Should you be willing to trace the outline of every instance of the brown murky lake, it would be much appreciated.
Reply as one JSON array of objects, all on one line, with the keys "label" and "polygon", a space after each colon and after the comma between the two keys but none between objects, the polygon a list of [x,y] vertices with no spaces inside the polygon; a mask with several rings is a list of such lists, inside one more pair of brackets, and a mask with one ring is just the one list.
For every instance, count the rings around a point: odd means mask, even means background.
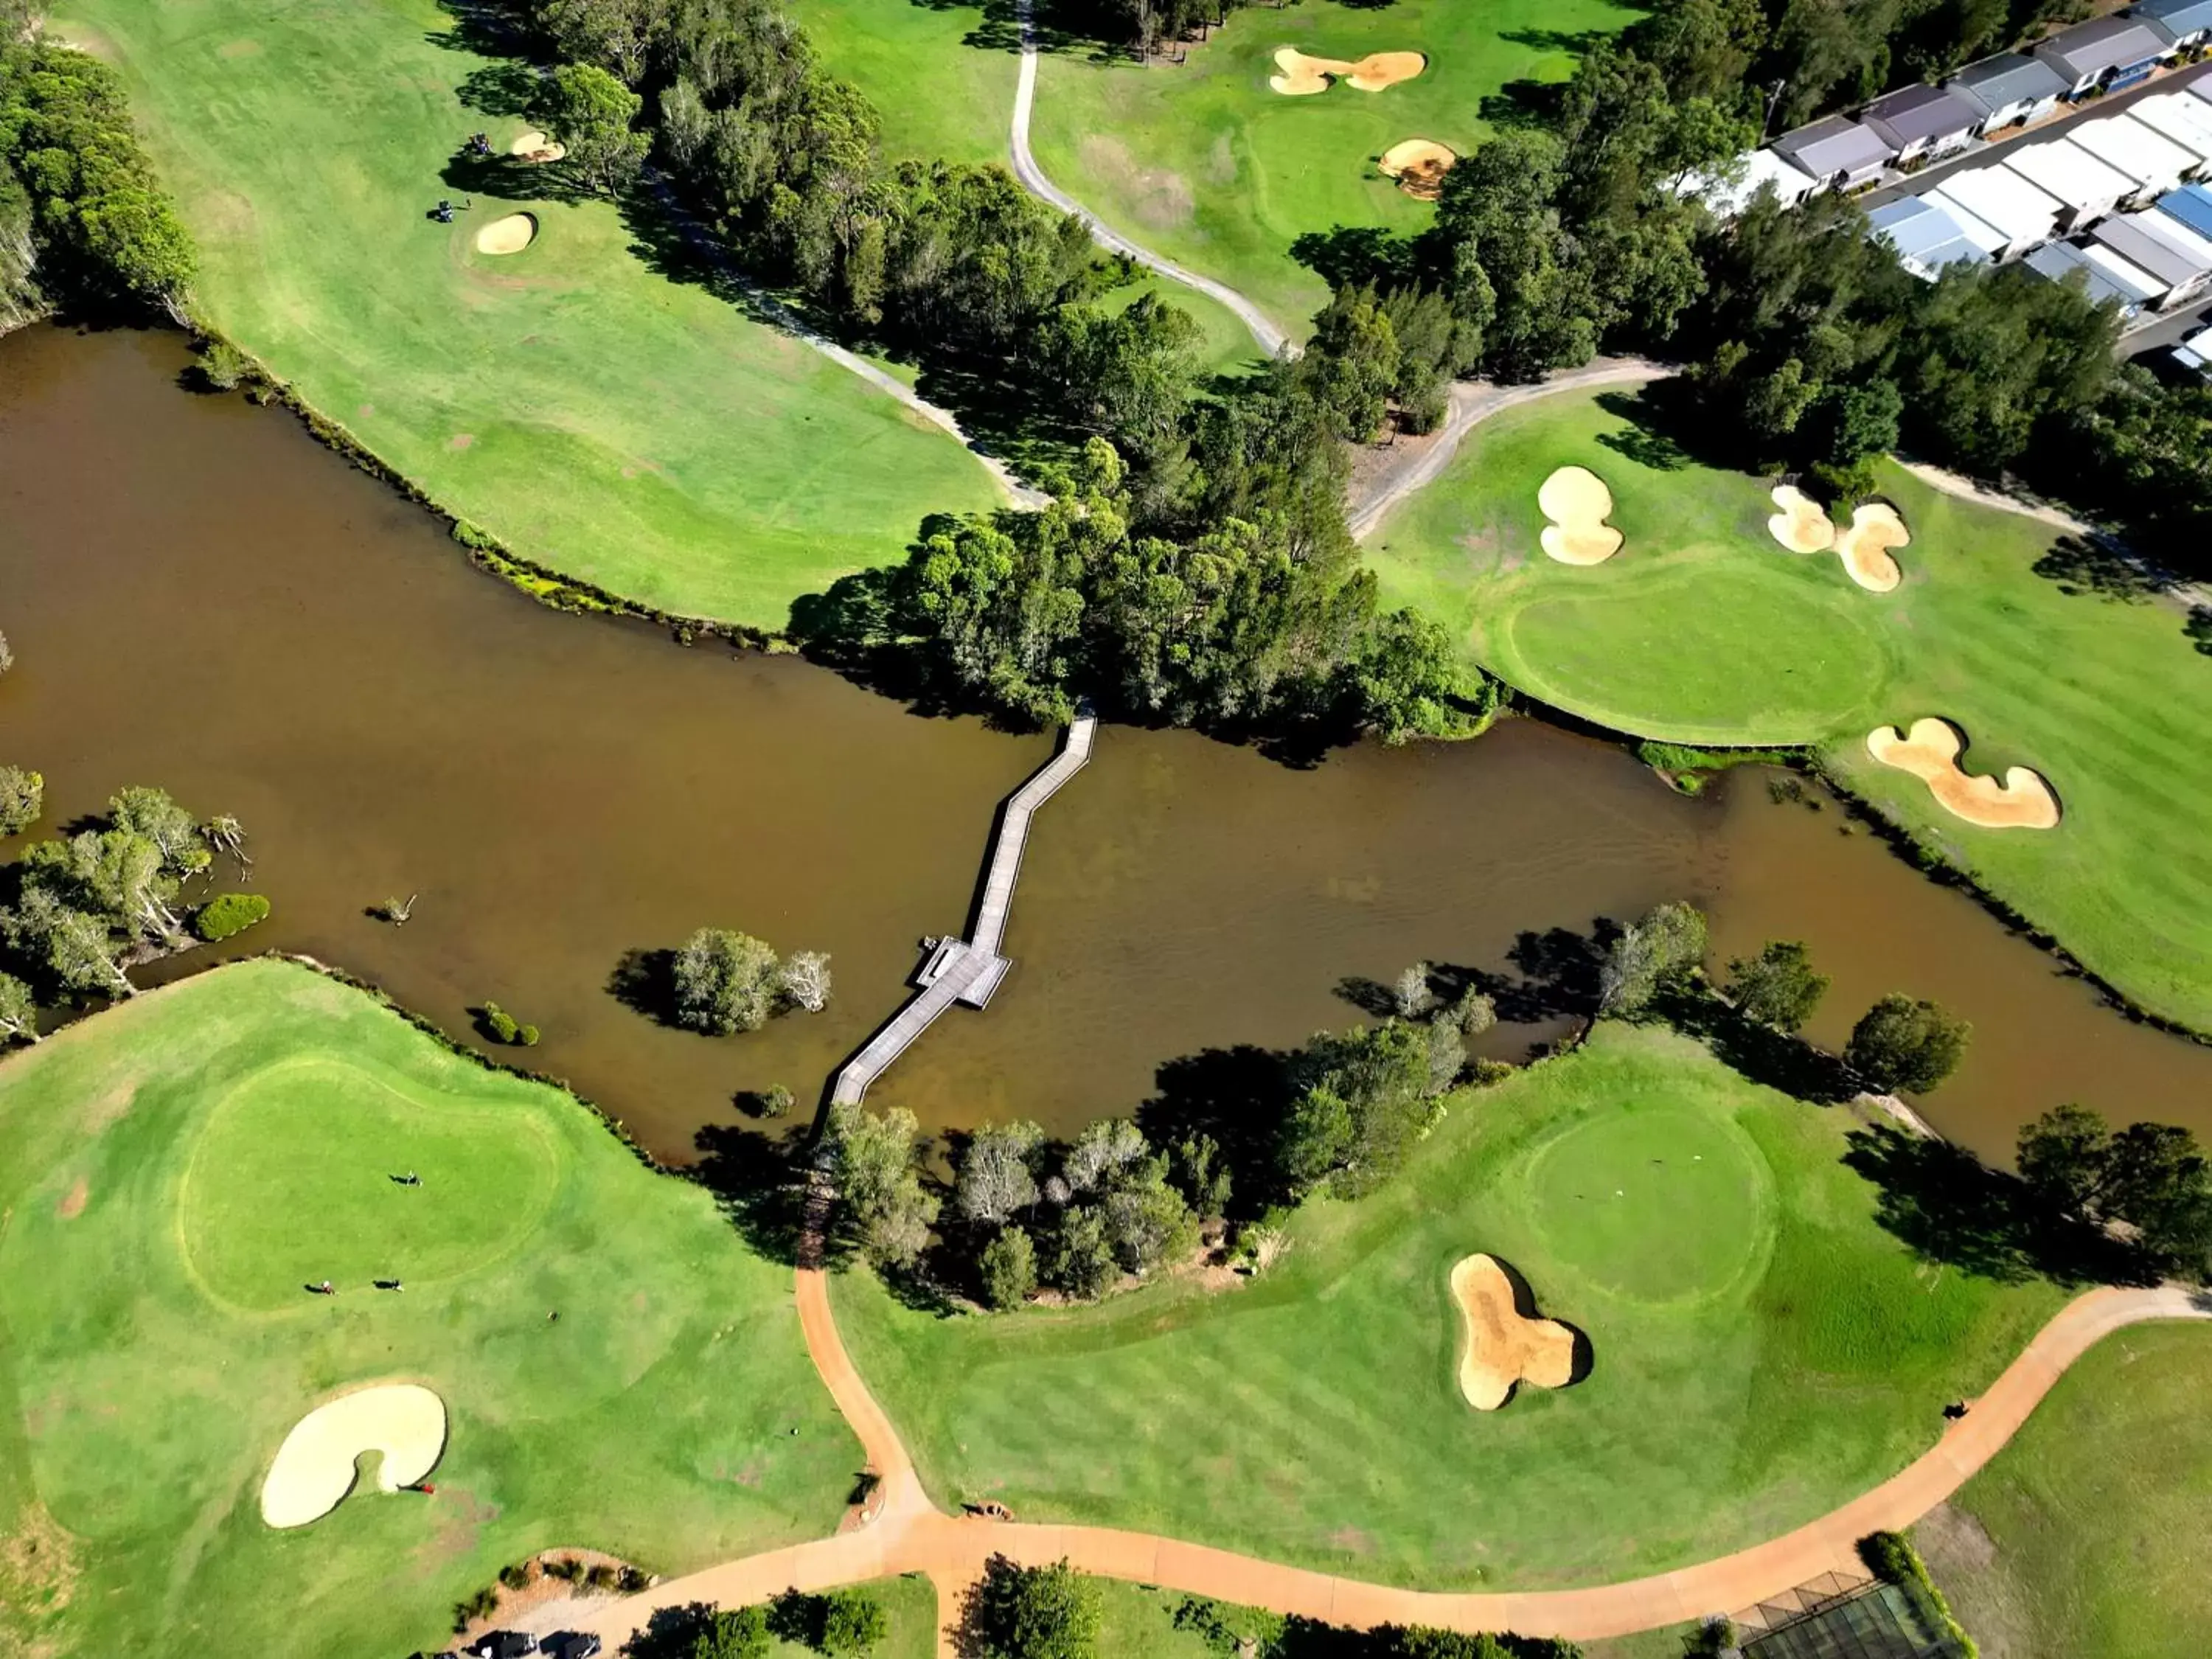
[{"label": "brown murky lake", "polygon": [[[926,720],[799,661],[679,647],[646,626],[555,615],[471,569],[434,521],[316,446],[288,416],[178,389],[182,349],[167,337],[46,330],[0,339],[0,617],[18,662],[0,686],[0,757],[47,775],[50,827],[95,811],[120,784],[160,782],[198,811],[238,814],[276,913],[249,944],[309,952],[374,981],[460,1037],[486,998],[545,1030],[533,1063],[570,1079],[665,1157],[684,1158],[702,1125],[738,1121],[732,1093],[784,1083],[811,1105],[828,1073],[902,998],[921,936],[961,928],[996,804],[1050,749],[969,720]],[[944,1126],[1020,1113],[1062,1128],[1136,1104],[1164,1060],[1231,1042],[1285,1045],[1353,1015],[1334,989],[1347,975],[1387,979],[1417,957],[1498,969],[1517,936],[1691,896],[1711,908],[1723,956],[1776,936],[1807,939],[1836,986],[1812,1034],[1835,1043],[1872,998],[1893,988],[1936,997],[1976,1024],[1968,1065],[1924,1107],[1947,1133],[2001,1153],[2020,1122],[2063,1098],[2212,1130],[2212,1051],[2126,1022],[1966,898],[1929,884],[1833,811],[1775,804],[1753,774],[1689,801],[1613,748],[1517,721],[1469,745],[1346,751],[1303,771],[1188,734],[1105,730],[1092,763],[1038,818],[1008,934],[1017,969],[986,1012],[949,1014],[871,1094]],[[837,993],[830,1012],[724,1041],[660,1029],[610,995],[608,979],[626,951],[668,945],[707,922],[833,954]],[[368,906],[419,892],[404,930],[372,920]],[[1511,1054],[1549,1028],[1501,1027],[1493,1050]]]}]

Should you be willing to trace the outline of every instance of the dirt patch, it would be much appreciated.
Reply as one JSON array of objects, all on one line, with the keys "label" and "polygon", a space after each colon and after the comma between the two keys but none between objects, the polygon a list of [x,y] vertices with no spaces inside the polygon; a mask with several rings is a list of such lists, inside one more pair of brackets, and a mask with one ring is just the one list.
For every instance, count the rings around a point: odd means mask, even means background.
[{"label": "dirt patch", "polygon": [[1915,1524],[1911,1534],[1933,1577],[1961,1620],[1972,1631],[1983,1659],[2026,1659],[2038,1651],[2031,1600],[2008,1566],[1996,1542],[1975,1516],[1954,1504],[1939,1504]]},{"label": "dirt patch", "polygon": [[1425,55],[1416,52],[1390,52],[1373,53],[1356,61],[1311,57],[1287,46],[1273,53],[1279,72],[1270,77],[1269,86],[1279,94],[1295,96],[1311,95],[1325,91],[1333,82],[1340,79],[1361,92],[1379,92],[1397,82],[1415,77],[1425,70]]},{"label": "dirt patch", "polygon": [[1194,216],[1195,195],[1188,180],[1172,170],[1144,168],[1121,142],[1101,134],[1085,137],[1079,147],[1085,167],[1095,174],[1113,182],[1120,194],[1128,200],[1133,215],[1150,228],[1175,229],[1188,225]]},{"label": "dirt patch", "polygon": [[538,233],[538,221],[533,214],[517,213],[506,216],[484,226],[477,234],[475,245],[478,252],[491,256],[503,256],[519,253],[531,246]]},{"label": "dirt patch", "polygon": [[81,1572],[77,1539],[58,1523],[40,1502],[33,1498],[17,1514],[12,1529],[0,1538],[0,1636],[9,1632],[12,1614],[37,1614],[41,1620],[70,1607]]},{"label": "dirt patch", "polygon": [[1867,738],[1867,748],[1875,760],[1923,778],[1939,804],[1953,815],[1977,827],[2051,829],[2059,823],[2062,811],[2054,793],[2043,775],[2023,765],[2008,768],[2002,780],[1966,774],[1959,759],[1967,743],[1962,730],[1946,720],[1931,716],[1915,721],[1908,733],[1892,726],[1877,727]]},{"label": "dirt patch", "polygon": [[1821,504],[1805,495],[1794,485],[1784,484],[1771,490],[1771,499],[1779,510],[1765,520],[1768,532],[1775,540],[1792,553],[1812,554],[1828,550],[1835,542],[1835,528]]},{"label": "dirt patch", "polygon": [[1468,1403],[1479,1410],[1493,1411],[1503,1406],[1522,1381],[1543,1388],[1563,1388],[1573,1380],[1576,1337],[1568,1326],[1520,1312],[1514,1284],[1502,1265],[1489,1255],[1477,1254],[1462,1259],[1452,1269],[1449,1284],[1462,1319],[1459,1385]]},{"label": "dirt patch", "polygon": [[243,39],[226,43],[217,48],[216,55],[222,59],[235,59],[259,56],[264,49],[258,41],[251,39]]},{"label": "dirt patch", "polygon": [[263,1521],[272,1528],[306,1526],[334,1509],[356,1484],[357,1460],[370,1451],[382,1455],[376,1484],[387,1494],[416,1484],[430,1473],[442,1454],[447,1432],[445,1404],[433,1391],[415,1384],[385,1384],[358,1389],[319,1406],[298,1422],[283,1442],[262,1486],[260,1504]]},{"label": "dirt patch", "polygon": [[1589,470],[1573,465],[1553,471],[1540,489],[1537,504],[1550,521],[1540,534],[1540,544],[1548,556],[1562,563],[1586,567],[1601,562],[1617,554],[1623,542],[1622,533],[1605,522],[1613,509],[1613,501],[1605,483]]},{"label": "dirt patch", "polygon": [[56,1215],[62,1219],[72,1219],[82,1214],[88,1200],[88,1182],[86,1177],[80,1175],[56,1206]]},{"label": "dirt patch", "polygon": [[1854,508],[1851,525],[1836,538],[1836,549],[1850,579],[1863,588],[1877,592],[1891,592],[1902,582],[1902,570],[1888,550],[1909,545],[1911,538],[1897,511],[1887,502],[1862,503]]},{"label": "dirt patch", "polygon": [[466,433],[455,434],[448,440],[447,447],[449,450],[457,452],[465,451],[471,447],[475,441],[474,434]]},{"label": "dirt patch", "polygon": [[1392,145],[1379,160],[1378,169],[1387,177],[1395,179],[1400,189],[1417,199],[1433,201],[1439,198],[1444,176],[1458,159],[1456,154],[1445,145],[1423,138],[1410,138]]},{"label": "dirt patch", "polygon": [[125,1115],[135,1103],[136,1094],[146,1079],[145,1073],[133,1071],[116,1079],[106,1089],[86,1101],[80,1119],[82,1132],[88,1137],[95,1136]]}]

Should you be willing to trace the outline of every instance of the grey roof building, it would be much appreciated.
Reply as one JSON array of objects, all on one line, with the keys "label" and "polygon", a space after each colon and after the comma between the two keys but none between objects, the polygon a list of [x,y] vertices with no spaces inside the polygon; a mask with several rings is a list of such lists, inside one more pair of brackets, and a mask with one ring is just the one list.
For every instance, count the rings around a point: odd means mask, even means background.
[{"label": "grey roof building", "polygon": [[1887,166],[1894,154],[1887,140],[1844,115],[1834,115],[1774,139],[1769,148],[1819,180],[1822,188],[1847,189],[1871,181]]},{"label": "grey roof building", "polygon": [[1954,264],[1988,264],[1990,253],[1970,239],[1955,218],[1941,204],[1908,196],[1887,204],[1868,216],[1871,233],[1892,247],[1904,268],[1915,276],[1932,282],[1945,266]]},{"label": "grey roof building", "polygon": [[1977,131],[1984,132],[2042,118],[2069,91],[2069,84],[2054,68],[2027,54],[2014,52],[1989,57],[1963,67],[1948,84],[1982,108],[1984,117]]},{"label": "grey roof building", "polygon": [[2164,291],[2153,302],[2160,310],[2196,299],[2212,283],[2212,267],[2184,253],[2176,245],[2142,231],[2125,216],[2106,220],[2089,234],[2087,240],[2107,248],[2137,270],[2164,285]]},{"label": "grey roof building", "polygon": [[2130,15],[2163,34],[2171,45],[2179,47],[2194,45],[2212,36],[2212,0],[2142,0],[2130,10]]},{"label": "grey roof building", "polygon": [[1985,113],[1976,101],[1948,89],[1921,85],[1905,88],[1882,97],[1861,112],[1861,121],[1890,143],[1898,161],[1910,161],[1955,150],[1969,142]]},{"label": "grey roof building", "polygon": [[2095,303],[2114,302],[2124,318],[2136,317],[2155,292],[2148,279],[2130,280],[2092,259],[2081,249],[2069,243],[2053,242],[2028,254],[2021,263],[2050,282],[2064,283],[2079,271],[2087,296]]},{"label": "grey roof building", "polygon": [[2095,19],[2063,31],[2036,46],[2033,54],[2055,70],[2069,84],[2069,95],[2078,97],[2095,88],[2124,85],[2147,76],[2172,49],[2168,40],[2148,24],[2123,15]]}]

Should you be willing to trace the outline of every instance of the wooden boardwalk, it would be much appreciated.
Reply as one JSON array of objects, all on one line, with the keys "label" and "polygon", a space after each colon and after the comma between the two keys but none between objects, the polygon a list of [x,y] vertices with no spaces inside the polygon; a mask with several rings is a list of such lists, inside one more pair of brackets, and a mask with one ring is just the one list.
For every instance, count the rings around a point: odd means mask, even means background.
[{"label": "wooden boardwalk", "polygon": [[958,1001],[982,1008],[1012,964],[1000,950],[1032,819],[1036,810],[1088,762],[1095,737],[1097,717],[1086,709],[1070,724],[1059,752],[1010,796],[1003,810],[968,939],[939,940],[915,976],[920,990],[837,1073],[830,1095],[834,1103],[857,1103],[872,1083],[942,1013]]}]

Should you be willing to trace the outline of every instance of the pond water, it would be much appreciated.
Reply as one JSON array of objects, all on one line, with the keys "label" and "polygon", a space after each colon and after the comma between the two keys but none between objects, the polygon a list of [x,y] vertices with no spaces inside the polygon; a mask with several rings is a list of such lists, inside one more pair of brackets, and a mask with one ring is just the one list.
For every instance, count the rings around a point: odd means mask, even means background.
[{"label": "pond water", "polygon": [[[531,1063],[569,1079],[665,1158],[686,1158],[702,1126],[741,1121],[732,1095],[783,1083],[811,1106],[836,1064],[901,1001],[921,936],[962,928],[998,801],[1050,752],[1050,740],[913,714],[797,659],[679,646],[643,624],[556,615],[474,570],[432,519],[318,447],[289,416],[180,390],[181,345],[166,336],[33,330],[0,340],[0,618],[18,663],[0,685],[0,757],[46,774],[51,832],[130,783],[161,783],[195,811],[239,815],[275,915],[235,946],[304,951],[372,980],[464,1041],[487,998],[545,1031]],[[987,1011],[949,1013],[871,1093],[942,1127],[1021,1113],[1060,1130],[1137,1105],[1162,1062],[1233,1042],[1287,1045],[1356,1016],[1337,988],[1349,976],[1387,980],[1416,957],[1500,970],[1519,935],[1630,915],[1669,896],[1706,905],[1723,957],[1771,937],[1804,938],[1836,985],[1812,1035],[1835,1044],[1872,998],[1893,988],[1937,998],[1976,1024],[1969,1062],[1923,1109],[1947,1134],[2001,1154],[2020,1123],[2063,1098],[2212,1131],[2212,1051],[2127,1022],[1961,895],[1929,884],[1837,811],[1776,803],[1756,773],[1687,800],[1613,747],[1516,720],[1472,744],[1348,750],[1303,770],[1188,733],[1105,729],[1092,762],[1039,816],[1014,905],[1007,948],[1018,965]],[[615,999],[608,982],[626,951],[668,946],[708,922],[833,955],[837,991],[829,1012],[723,1041],[662,1029]],[[1503,1025],[1486,1046],[1510,1056],[1562,1027]],[[373,919],[368,906],[419,893],[404,929]],[[174,975],[214,958],[205,948],[161,969]]]}]

